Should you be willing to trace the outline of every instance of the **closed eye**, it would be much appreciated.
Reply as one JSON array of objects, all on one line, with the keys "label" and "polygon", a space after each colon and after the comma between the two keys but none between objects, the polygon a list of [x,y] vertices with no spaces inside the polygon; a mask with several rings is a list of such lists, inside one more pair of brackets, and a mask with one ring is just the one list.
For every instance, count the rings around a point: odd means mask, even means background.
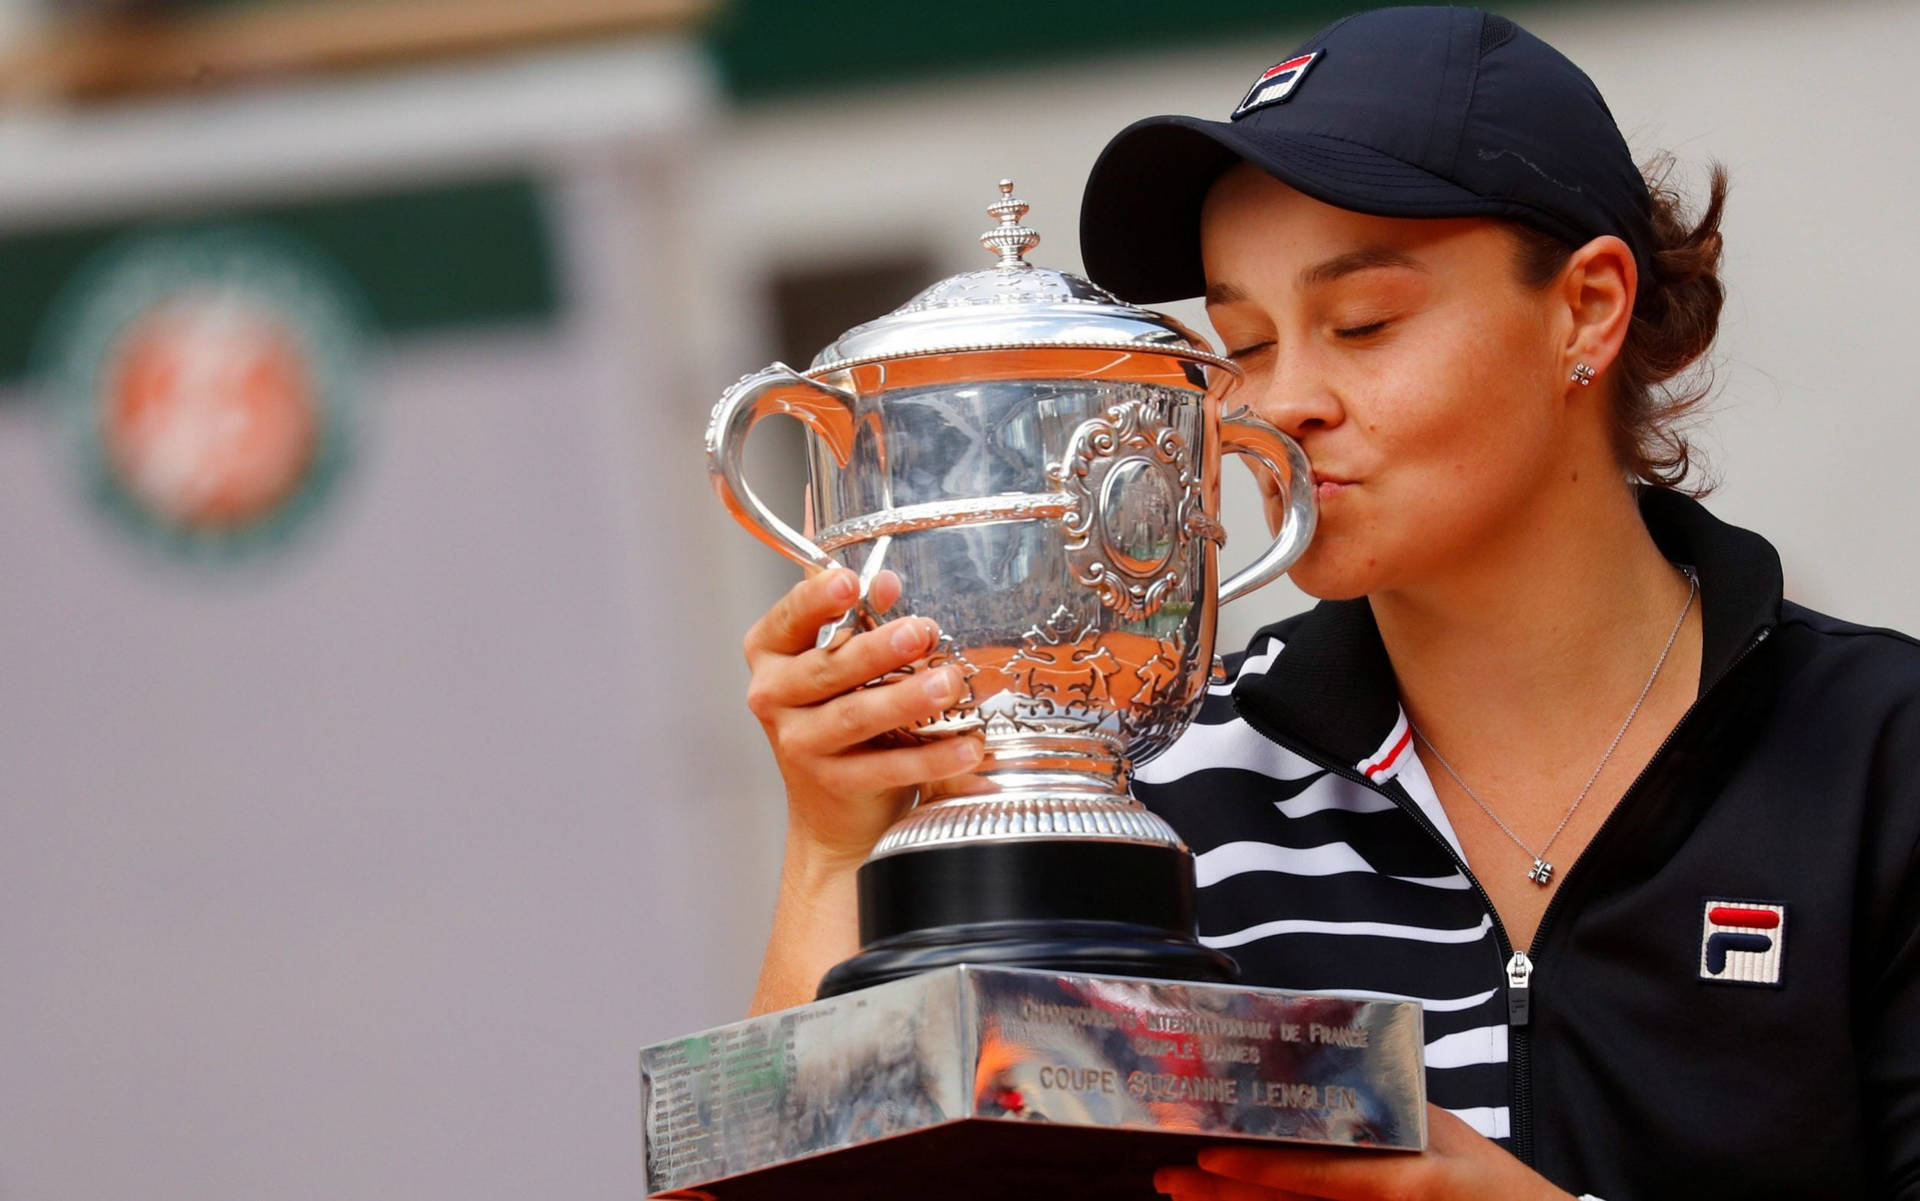
[{"label": "closed eye", "polygon": [[1384,330],[1390,322],[1383,320],[1358,326],[1334,329],[1335,337],[1348,340],[1361,339],[1378,333]]},{"label": "closed eye", "polygon": [[1227,351],[1226,356],[1229,360],[1238,361],[1250,357],[1273,347],[1274,343],[1270,340]]}]

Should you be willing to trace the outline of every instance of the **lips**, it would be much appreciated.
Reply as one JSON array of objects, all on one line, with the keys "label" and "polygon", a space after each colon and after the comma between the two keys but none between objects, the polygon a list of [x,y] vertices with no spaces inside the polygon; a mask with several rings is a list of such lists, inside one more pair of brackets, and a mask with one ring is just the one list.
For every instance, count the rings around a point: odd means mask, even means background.
[{"label": "lips", "polygon": [[1316,500],[1324,502],[1340,494],[1354,485],[1354,481],[1333,472],[1316,469],[1313,473]]}]

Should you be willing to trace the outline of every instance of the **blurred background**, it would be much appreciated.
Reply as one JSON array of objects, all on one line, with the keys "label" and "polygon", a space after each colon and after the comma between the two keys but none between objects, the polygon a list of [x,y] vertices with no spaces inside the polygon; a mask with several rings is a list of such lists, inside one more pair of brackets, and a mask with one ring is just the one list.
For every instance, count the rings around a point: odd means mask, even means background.
[{"label": "blurred background", "polygon": [[[729,523],[707,487],[700,439],[711,403],[732,379],[775,358],[795,362],[943,275],[987,263],[976,243],[997,178],[1011,175],[1045,241],[1035,260],[1074,271],[1079,183],[1105,138],[1132,118],[1170,110],[1225,115],[1257,73],[1346,6],[1307,0],[1062,0],[962,5],[815,0],[0,0],[0,1200],[639,1196],[636,1048],[743,1014],[771,900],[783,819],[776,778],[742,698],[741,632],[797,573]],[[1733,174],[1718,408],[1700,437],[1723,483],[1715,510],[1774,539],[1797,598],[1861,621],[1920,630],[1913,303],[1920,118],[1908,64],[1920,17],[1912,1],[1560,3],[1505,8],[1589,70],[1639,153],[1672,149],[1692,186],[1716,156]],[[754,451],[763,493],[798,497],[797,433],[770,422]],[[1227,643],[1303,603],[1274,588],[1229,614]],[[1252,487],[1232,472],[1229,523],[1243,558],[1260,538]]]}]

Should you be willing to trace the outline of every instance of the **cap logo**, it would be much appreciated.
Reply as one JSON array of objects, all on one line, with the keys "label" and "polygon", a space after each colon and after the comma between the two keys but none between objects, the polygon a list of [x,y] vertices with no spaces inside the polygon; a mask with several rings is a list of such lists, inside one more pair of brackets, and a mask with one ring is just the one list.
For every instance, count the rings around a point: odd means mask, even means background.
[{"label": "cap logo", "polygon": [[1779,903],[1716,899],[1704,901],[1699,978],[1703,981],[1779,987],[1782,982],[1786,906]]},{"label": "cap logo", "polygon": [[1317,51],[1294,57],[1270,67],[1260,76],[1230,117],[1236,120],[1259,109],[1288,100],[1308,71],[1325,52]]}]

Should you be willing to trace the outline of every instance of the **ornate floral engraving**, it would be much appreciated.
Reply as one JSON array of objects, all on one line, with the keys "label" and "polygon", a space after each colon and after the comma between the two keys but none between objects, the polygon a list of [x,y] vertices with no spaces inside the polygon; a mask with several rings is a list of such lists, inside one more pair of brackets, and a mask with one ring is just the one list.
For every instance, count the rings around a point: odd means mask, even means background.
[{"label": "ornate floral engraving", "polygon": [[1032,627],[1007,665],[1019,692],[1045,706],[1113,707],[1112,681],[1124,668],[1112,651],[1101,644],[1097,620],[1082,624],[1063,604],[1043,624]]},{"label": "ornate floral engraving", "polygon": [[1221,540],[1220,526],[1205,510],[1204,495],[1187,440],[1152,401],[1133,399],[1112,406],[1103,417],[1087,419],[1075,432],[1063,460],[1049,467],[1049,475],[1075,503],[1063,520],[1068,558],[1078,581],[1094,590],[1104,604],[1128,621],[1151,616],[1184,582],[1189,544],[1195,537]]},{"label": "ornate floral engraving", "polygon": [[1183,625],[1174,630],[1172,636],[1157,639],[1154,653],[1133,669],[1139,685],[1128,701],[1130,713],[1128,724],[1134,735],[1128,754],[1135,761],[1147,759],[1165,749],[1188,725],[1202,682],[1189,667],[1187,628]]}]

